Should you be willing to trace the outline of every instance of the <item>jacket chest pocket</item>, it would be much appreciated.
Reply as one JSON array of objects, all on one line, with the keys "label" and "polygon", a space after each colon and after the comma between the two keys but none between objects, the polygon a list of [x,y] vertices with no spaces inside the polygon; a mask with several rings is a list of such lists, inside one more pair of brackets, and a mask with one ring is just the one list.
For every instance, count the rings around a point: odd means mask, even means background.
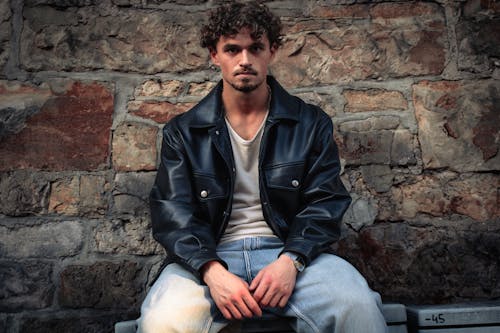
[{"label": "jacket chest pocket", "polygon": [[288,222],[300,209],[301,205],[301,196],[303,185],[304,162],[295,162],[293,163],[281,164],[267,167],[264,169],[266,185],[266,189],[268,193],[269,202],[273,210],[280,213],[279,215]]},{"label": "jacket chest pocket", "polygon": [[215,175],[198,173],[194,173],[193,176],[194,189],[194,193],[198,200],[202,201],[208,201],[214,199],[226,198],[228,194],[228,183],[225,179],[221,179]]},{"label": "jacket chest pocket", "polygon": [[282,164],[266,167],[264,170],[266,182],[268,188],[273,190],[290,191],[298,192],[302,185],[303,176],[304,168],[304,162],[294,162],[292,163]]}]

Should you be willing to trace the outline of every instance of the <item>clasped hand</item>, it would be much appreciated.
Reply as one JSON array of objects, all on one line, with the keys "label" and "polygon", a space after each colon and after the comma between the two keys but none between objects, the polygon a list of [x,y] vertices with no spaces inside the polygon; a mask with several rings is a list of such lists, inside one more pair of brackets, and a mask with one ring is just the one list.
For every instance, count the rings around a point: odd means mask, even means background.
[{"label": "clasped hand", "polygon": [[228,271],[218,262],[211,262],[206,264],[202,271],[203,279],[209,288],[212,297],[217,306],[225,318],[229,320],[236,319],[248,318],[262,315],[262,308],[267,307],[284,307],[287,303],[294,289],[296,280],[297,272],[292,261],[289,257],[282,255],[277,260],[270,264],[260,271],[250,285],[245,281]]}]

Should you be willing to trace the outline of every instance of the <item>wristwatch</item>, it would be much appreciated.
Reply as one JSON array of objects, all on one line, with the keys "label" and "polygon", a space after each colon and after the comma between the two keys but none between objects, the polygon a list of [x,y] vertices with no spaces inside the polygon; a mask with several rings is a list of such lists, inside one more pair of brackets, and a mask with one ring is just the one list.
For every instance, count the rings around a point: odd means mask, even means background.
[{"label": "wristwatch", "polygon": [[302,272],[305,268],[305,264],[303,258],[299,255],[295,253],[286,251],[288,252],[283,252],[283,255],[285,255],[292,259],[293,262],[295,267],[298,272]]}]

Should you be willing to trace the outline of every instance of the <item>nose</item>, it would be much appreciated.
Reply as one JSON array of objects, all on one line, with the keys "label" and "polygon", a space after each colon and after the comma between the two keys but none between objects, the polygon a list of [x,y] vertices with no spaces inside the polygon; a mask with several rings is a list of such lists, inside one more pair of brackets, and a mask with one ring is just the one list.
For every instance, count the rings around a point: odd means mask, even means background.
[{"label": "nose", "polygon": [[240,66],[243,67],[249,67],[252,65],[251,62],[251,56],[250,52],[247,51],[249,50],[243,50],[241,53]]}]

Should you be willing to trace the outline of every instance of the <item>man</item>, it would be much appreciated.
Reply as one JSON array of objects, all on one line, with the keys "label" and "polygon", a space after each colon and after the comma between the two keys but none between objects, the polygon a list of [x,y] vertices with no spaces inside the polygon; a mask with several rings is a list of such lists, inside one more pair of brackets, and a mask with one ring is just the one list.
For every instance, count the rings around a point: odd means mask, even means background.
[{"label": "man", "polygon": [[263,311],[294,318],[292,325],[297,332],[350,332],[354,333],[385,332],[385,322],[380,310],[380,296],[369,289],[365,280],[350,264],[328,252],[331,244],[338,239],[342,217],[350,202],[350,197],[339,179],[340,166],[330,118],[318,108],[288,94],[268,72],[268,66],[273,59],[281,40],[281,22],[266,7],[255,2],[233,3],[220,7],[211,14],[208,25],[202,27],[202,45],[208,48],[212,62],[221,69],[222,80],[199,104],[186,113],[177,117],[165,126],[160,165],[150,199],[154,237],[165,247],[170,260],[151,289],[141,309],[138,332],[217,332],[231,320],[261,316]]}]

